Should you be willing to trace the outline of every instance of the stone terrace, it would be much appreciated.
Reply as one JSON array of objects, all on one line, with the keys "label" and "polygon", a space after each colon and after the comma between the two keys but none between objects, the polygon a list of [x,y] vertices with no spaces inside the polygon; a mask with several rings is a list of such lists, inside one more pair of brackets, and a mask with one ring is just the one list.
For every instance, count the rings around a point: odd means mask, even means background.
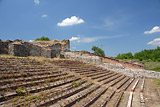
[{"label": "stone terrace", "polygon": [[[32,106],[30,107],[39,106],[62,107],[71,107],[69,106],[78,107],[89,107],[87,106],[96,107],[114,107],[119,106],[125,102],[129,102],[128,100],[129,94],[126,93],[126,90],[134,91],[136,89],[141,90],[142,97],[143,95],[143,88],[141,88],[144,84],[145,79],[141,78],[135,78],[119,73],[107,70],[100,67],[97,67],[93,65],[83,63],[78,61],[64,60],[52,60],[54,59],[47,60],[46,58],[45,62],[39,62],[33,59],[28,58],[10,57],[6,57],[2,56],[4,57],[0,57],[0,81],[1,85],[0,90],[0,106]],[[133,96],[134,99],[140,99],[137,101],[133,101],[133,105],[136,104],[141,105],[145,102],[141,102],[140,94],[140,90],[136,94],[138,96]],[[125,100],[121,102],[123,94],[125,96]],[[124,104],[126,107],[128,103]],[[133,86],[135,86],[133,90]]]}]

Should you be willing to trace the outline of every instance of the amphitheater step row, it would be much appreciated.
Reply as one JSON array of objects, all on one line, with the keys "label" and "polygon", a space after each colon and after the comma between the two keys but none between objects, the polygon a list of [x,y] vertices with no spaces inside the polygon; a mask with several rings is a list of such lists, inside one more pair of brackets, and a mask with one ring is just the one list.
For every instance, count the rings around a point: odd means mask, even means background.
[{"label": "amphitheater step row", "polygon": [[[49,61],[48,64],[42,64],[34,60],[28,58],[4,57],[0,57],[0,85],[1,83],[0,90],[0,106],[29,106],[34,107],[38,106],[63,107],[89,107],[87,106],[96,107],[115,107],[119,105],[120,101],[125,90],[129,89],[134,84],[136,79],[130,77],[122,74],[110,71],[91,65],[85,64],[81,62],[65,60],[57,60]],[[10,67],[11,68],[7,68],[7,66]]]}]

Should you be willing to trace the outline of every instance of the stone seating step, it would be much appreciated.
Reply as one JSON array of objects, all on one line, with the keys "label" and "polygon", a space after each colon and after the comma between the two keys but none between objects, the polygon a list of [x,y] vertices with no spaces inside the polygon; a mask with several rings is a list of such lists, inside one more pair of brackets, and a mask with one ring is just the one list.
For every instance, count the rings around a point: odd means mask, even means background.
[{"label": "stone seating step", "polygon": [[93,72],[87,71],[89,72],[81,73],[81,75],[86,75],[88,77],[94,76],[98,74],[102,74],[106,73],[101,71]]},{"label": "stone seating step", "polygon": [[92,84],[93,83],[87,83],[83,84],[80,86],[73,89],[67,91],[61,94],[56,96],[52,96],[52,98],[50,98],[48,102],[44,102],[43,100],[37,105],[39,106],[46,106],[51,105],[55,103],[59,100],[64,99],[73,95],[85,89],[90,87],[95,88],[93,86],[96,86],[94,85],[92,86]]},{"label": "stone seating step", "polygon": [[91,77],[91,79],[96,79],[107,76],[108,75],[113,74],[113,72],[110,72],[106,73],[98,75],[98,74],[94,76]]},{"label": "stone seating step", "polygon": [[5,71],[7,72],[1,72],[0,75],[0,79],[1,79],[5,78],[2,76],[5,75],[7,76],[4,76],[9,78],[10,74],[11,74],[15,73],[13,74],[17,73],[16,77],[17,76],[18,77],[22,75],[23,76],[25,74],[29,75],[27,76],[37,75],[50,74],[56,73],[60,73],[63,71],[59,71],[55,69],[49,69],[47,70],[43,69],[45,70],[41,69],[43,70],[38,70],[37,72],[36,69],[34,73],[32,69],[31,71],[29,70],[25,71],[27,70],[23,71],[22,69],[19,73],[19,71],[12,70],[14,71],[9,72]]},{"label": "stone seating step", "polygon": [[117,107],[119,104],[121,98],[123,94],[123,92],[122,91],[119,91],[115,92],[115,93],[110,100],[105,106],[106,107]]},{"label": "stone seating step", "polygon": [[[33,82],[35,83],[34,84],[42,83],[46,83],[44,82],[48,80],[46,79],[42,80],[30,81],[26,82],[22,82],[19,84],[13,84],[5,85],[1,87],[0,88],[1,91],[7,89],[7,88],[12,89],[16,89],[18,87],[28,86],[32,86]],[[68,76],[64,75],[66,76],[55,77],[57,78],[53,77],[54,81],[57,81],[62,79],[67,78],[73,77],[73,75],[66,75]],[[49,77],[48,77],[48,78],[52,79]]]},{"label": "stone seating step", "polygon": [[124,91],[132,84],[135,79],[134,78],[130,78],[120,89]]},{"label": "stone seating step", "polygon": [[[50,83],[46,85],[44,84],[43,86],[41,83],[41,86],[36,86],[30,87],[23,89],[24,92],[31,93],[40,92],[38,91],[50,89],[56,87],[70,83],[73,84],[70,82],[76,81],[81,79],[79,78],[74,77],[76,78],[71,78],[70,80],[70,78],[65,80],[61,80],[51,83]],[[7,100],[6,98],[10,99],[8,98],[19,95],[14,91],[11,92],[8,92],[3,94],[4,97],[0,97],[1,101],[4,100],[2,101]],[[80,81],[83,83],[84,82],[87,82],[83,80],[84,81]]]},{"label": "stone seating step", "polygon": [[106,84],[114,80],[122,75],[123,74],[117,74],[116,76],[112,76],[112,77],[107,79],[103,81],[102,80],[103,84]]},{"label": "stone seating step", "polygon": [[[13,79],[14,78],[8,79],[4,79],[0,80],[0,83],[3,84],[12,83],[17,82],[21,82],[25,81],[25,82],[29,81],[33,81],[41,79],[45,79],[50,78],[63,76],[68,74],[66,73],[60,73],[62,74],[48,75],[32,75],[34,76],[29,75],[29,77],[21,77],[20,79],[20,77],[16,79],[15,78]],[[47,72],[47,74],[48,74],[48,73]],[[21,74],[20,73],[20,75],[21,75]]]},{"label": "stone seating step", "polygon": [[117,73],[113,73],[111,74],[110,74],[104,77],[96,79],[96,81],[100,82],[112,77],[117,75]]},{"label": "stone seating step", "polygon": [[108,85],[113,87],[113,86],[123,80],[126,76],[122,75],[123,76],[117,77],[118,78],[108,83]]},{"label": "stone seating step", "polygon": [[120,89],[120,87],[122,87],[130,78],[129,77],[125,77],[124,79],[119,82],[114,86],[115,88]]},{"label": "stone seating step", "polygon": [[[72,106],[75,102],[76,104],[76,101],[81,99],[82,98],[86,96],[95,90],[99,88],[99,86],[97,85],[92,85],[92,86],[75,94],[65,99],[63,99],[59,101],[55,104],[50,106],[50,107],[54,107],[56,105],[60,105],[61,107],[65,107]],[[79,107],[81,106],[79,105],[78,105]]]},{"label": "stone seating step", "polygon": [[107,89],[107,87],[100,87],[100,88],[96,90],[90,94],[85,98],[81,100],[81,101],[76,103],[73,107],[78,107],[76,106],[83,107],[88,107],[89,106],[97,100]]},{"label": "stone seating step", "polygon": [[106,92],[97,99],[90,107],[104,107],[109,101],[115,92],[113,89],[108,88]]}]

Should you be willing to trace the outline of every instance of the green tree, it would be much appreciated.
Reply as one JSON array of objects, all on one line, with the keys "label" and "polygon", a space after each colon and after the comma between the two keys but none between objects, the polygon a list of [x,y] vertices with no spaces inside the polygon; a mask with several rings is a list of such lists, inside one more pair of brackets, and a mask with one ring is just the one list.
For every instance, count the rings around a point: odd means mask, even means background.
[{"label": "green tree", "polygon": [[160,47],[155,48],[157,49],[151,49],[147,50],[145,49],[139,52],[136,52],[133,56],[131,52],[122,54],[118,54],[116,58],[119,59],[134,59],[132,58],[137,59],[141,61],[145,60],[150,61],[155,61],[160,62]]},{"label": "green tree", "polygon": [[36,38],[35,41],[49,41],[51,40],[47,37],[42,36],[41,38]]},{"label": "green tree", "polygon": [[93,46],[91,50],[94,51],[94,54],[102,56],[105,56],[105,52],[100,48],[96,46]]},{"label": "green tree", "polygon": [[160,54],[160,47],[158,47],[155,49],[146,50],[146,49],[139,52],[135,53],[134,57],[135,59],[139,59],[140,61],[144,60],[148,60],[157,61],[159,62]]},{"label": "green tree", "polygon": [[119,59],[133,59],[133,56],[131,52],[128,53],[118,54],[116,58]]}]

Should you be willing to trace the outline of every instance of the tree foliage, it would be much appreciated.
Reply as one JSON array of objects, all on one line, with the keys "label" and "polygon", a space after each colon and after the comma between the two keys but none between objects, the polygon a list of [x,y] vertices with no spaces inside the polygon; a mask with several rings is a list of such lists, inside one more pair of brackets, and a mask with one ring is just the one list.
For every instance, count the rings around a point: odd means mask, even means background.
[{"label": "tree foliage", "polygon": [[105,52],[100,48],[96,46],[93,46],[92,49],[93,52],[94,50],[94,54],[102,56],[105,56]]},{"label": "tree foliage", "polygon": [[146,50],[146,49],[136,53],[135,53],[133,56],[131,52],[122,54],[118,54],[116,58],[119,59],[139,59],[141,61],[146,60],[150,61],[149,60],[153,61],[157,61],[160,62],[160,47],[155,48],[157,49],[152,49]]},{"label": "tree foliage", "polygon": [[118,54],[116,58],[121,59],[133,59],[133,56],[131,52],[128,53]]},{"label": "tree foliage", "polygon": [[41,38],[36,38],[35,41],[49,41],[51,40],[47,37],[42,36]]}]

